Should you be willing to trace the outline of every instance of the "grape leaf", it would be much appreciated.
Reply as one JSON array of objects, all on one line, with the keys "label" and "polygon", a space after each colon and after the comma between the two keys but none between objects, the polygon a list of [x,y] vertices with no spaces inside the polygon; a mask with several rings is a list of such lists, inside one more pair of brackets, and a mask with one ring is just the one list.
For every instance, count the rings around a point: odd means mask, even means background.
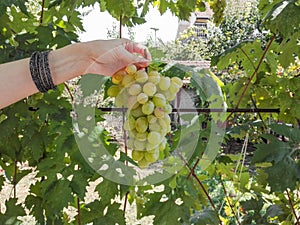
[{"label": "grape leaf", "polygon": [[42,224],[45,222],[44,217],[43,207],[41,207],[41,206],[43,202],[42,198],[37,196],[29,195],[28,195],[25,200],[26,207],[32,209],[32,214],[39,223]]},{"label": "grape leaf", "polygon": [[219,222],[217,213],[215,211],[206,209],[207,210],[200,211],[195,213],[190,219],[190,224],[199,225],[216,224],[220,223]]},{"label": "grape leaf", "polygon": [[262,18],[264,18],[268,13],[274,6],[275,5],[283,1],[281,0],[274,0],[270,2],[270,0],[260,0],[259,3],[258,7]]},{"label": "grape leaf", "polygon": [[273,204],[275,205],[271,205],[267,208],[266,213],[268,216],[272,218],[284,216],[286,219],[287,215],[288,217],[289,209],[286,208],[284,204]]},{"label": "grape leaf", "polygon": [[[254,153],[252,160],[253,163],[268,162],[272,164],[262,169],[268,175],[267,180],[273,192],[274,191],[283,191],[287,188],[295,189],[296,182],[300,179],[299,166],[297,161],[293,159],[290,155],[293,150],[293,148],[289,145],[293,142],[284,142],[277,140],[274,136],[270,135],[264,135],[265,138],[269,140],[270,143],[266,144],[260,144],[254,145],[258,148]],[[290,130],[291,128],[280,126],[283,127],[282,132],[279,125],[273,125],[274,130],[277,130],[281,133],[285,133],[289,136],[291,136]],[[298,136],[296,133],[296,138],[298,141]]]},{"label": "grape leaf", "polygon": [[289,138],[293,143],[297,143],[296,144],[300,142],[300,129],[298,128],[294,128],[288,125],[284,124],[272,124],[269,126],[275,133],[280,134],[284,136]]},{"label": "grape leaf", "polygon": [[261,42],[258,40],[254,40],[256,41],[245,41],[231,48],[230,48],[221,54],[212,58],[211,65],[214,66],[218,66],[216,67],[220,70],[227,68],[229,65],[238,64],[236,65],[241,65],[248,74],[249,74],[254,71],[255,68],[258,62],[259,58],[263,53],[262,46]]},{"label": "grape leaf", "polygon": [[81,217],[80,217],[82,224],[88,224],[94,221],[98,218],[103,216],[103,211],[104,205],[98,200],[96,200],[92,202],[87,204],[83,207],[82,206],[81,213]]},{"label": "grape leaf", "polygon": [[111,203],[111,199],[114,199],[117,195],[119,193],[118,189],[118,185],[110,180],[105,179],[99,184],[98,184],[95,190],[98,191],[101,200],[101,204],[105,205],[109,205]]},{"label": "grape leaf", "polygon": [[17,199],[13,198],[10,198],[6,203],[6,209],[5,214],[1,214],[0,212],[0,223],[3,224],[18,224],[18,220],[17,217],[20,216],[24,216],[26,215],[23,207],[19,204],[17,204]]},{"label": "grape leaf", "polygon": [[[149,195],[145,194],[141,200],[137,200],[137,212],[138,218],[144,216],[155,215],[154,221],[154,225],[164,225],[173,224],[171,225],[181,224],[184,222],[188,222],[190,216],[189,209],[184,202],[180,205],[175,203],[175,197],[172,193],[166,193],[172,190],[168,189],[164,192],[155,192]],[[169,197],[166,201],[160,201],[164,193]],[[172,209],[172,213],[168,212]]]},{"label": "grape leaf", "polygon": [[[165,202],[158,202],[148,209],[154,215],[155,215],[154,221],[154,225],[169,225],[167,224],[178,225],[183,223],[181,222],[186,222],[189,220],[190,212],[189,214],[189,209],[187,206],[186,208],[184,203],[179,206],[173,201],[169,201]],[[171,211],[172,209],[172,213],[168,213]]]},{"label": "grape leaf", "polygon": [[45,191],[44,200],[44,204],[48,204],[47,205],[51,211],[48,212],[55,215],[58,215],[62,213],[63,208],[68,206],[69,202],[73,202],[73,197],[71,188],[70,187],[70,181],[66,179],[59,179],[48,186],[46,193]]},{"label": "grape leaf", "polygon": [[299,18],[300,10],[300,6],[296,5],[296,0],[290,0],[288,1],[282,1],[274,6],[269,12],[264,19],[264,20],[263,24],[275,34],[279,33],[283,35],[283,37],[288,38],[296,31],[299,30],[300,26],[300,16]]},{"label": "grape leaf", "polygon": [[289,159],[290,158],[285,158],[285,159],[277,163],[272,166],[265,169],[265,171],[268,175],[268,181],[272,191],[277,191],[282,192],[289,188],[293,190],[295,188],[296,184],[296,183],[300,181],[300,170],[299,165],[297,165],[294,161]]},{"label": "grape leaf", "polygon": [[77,194],[77,195],[80,199],[84,199],[85,194],[86,190],[87,185],[88,187],[88,183],[87,179],[89,178],[88,174],[85,173],[81,170],[72,170],[69,172],[72,172],[73,176],[72,180],[71,181],[70,186],[73,192]]},{"label": "grape leaf", "polygon": [[278,163],[286,157],[291,151],[291,149],[288,143],[277,141],[276,142],[272,142],[268,144],[257,144],[255,145],[257,149],[254,153],[252,160],[253,163],[264,162],[271,162]]},{"label": "grape leaf", "polygon": [[291,35],[287,38],[284,39],[278,47],[278,51],[282,52],[281,53],[278,57],[278,59],[281,65],[286,68],[287,67],[292,63],[295,61],[295,55],[300,56],[300,48],[299,43],[300,31],[298,31]]},{"label": "grape leaf", "polygon": [[121,205],[115,202],[115,203],[112,204],[108,206],[107,211],[104,215],[103,217],[98,217],[95,221],[94,219],[94,224],[114,224],[125,225],[124,211],[120,209],[120,207]]}]

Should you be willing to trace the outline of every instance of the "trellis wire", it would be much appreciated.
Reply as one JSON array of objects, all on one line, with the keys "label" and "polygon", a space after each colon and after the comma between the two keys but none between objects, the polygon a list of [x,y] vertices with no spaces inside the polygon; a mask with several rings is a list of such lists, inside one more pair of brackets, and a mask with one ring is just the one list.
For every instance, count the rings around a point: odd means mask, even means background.
[{"label": "trellis wire", "polygon": [[[280,109],[278,108],[233,108],[228,108],[227,107],[226,112],[235,113],[280,113]],[[205,113],[209,113],[213,112],[215,113],[222,112],[226,111],[222,108],[174,108],[173,107],[172,112],[192,112]],[[124,112],[124,108],[106,107],[99,107],[98,109],[104,112]]]}]

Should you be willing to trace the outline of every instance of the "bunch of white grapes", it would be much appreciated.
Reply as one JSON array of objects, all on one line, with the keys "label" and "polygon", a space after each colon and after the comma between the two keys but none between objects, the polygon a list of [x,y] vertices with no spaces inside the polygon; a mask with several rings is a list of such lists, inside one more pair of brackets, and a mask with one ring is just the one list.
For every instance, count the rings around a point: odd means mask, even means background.
[{"label": "bunch of white grapes", "polygon": [[167,141],[166,136],[171,130],[171,122],[169,114],[172,112],[172,108],[169,102],[174,100],[178,92],[183,84],[181,79],[177,77],[172,77],[172,78],[163,76],[158,72],[154,70],[150,71],[149,75],[144,68],[137,70],[136,65],[128,65],[125,69],[118,72],[112,76],[112,81],[113,85],[108,88],[107,92],[108,96],[115,98],[115,107],[126,107],[127,109],[126,119],[123,125],[125,130],[128,132],[128,147],[132,149],[131,158],[137,162],[140,168],[145,168],[149,166],[149,164],[156,162],[159,158],[163,157],[163,152],[167,146]]}]

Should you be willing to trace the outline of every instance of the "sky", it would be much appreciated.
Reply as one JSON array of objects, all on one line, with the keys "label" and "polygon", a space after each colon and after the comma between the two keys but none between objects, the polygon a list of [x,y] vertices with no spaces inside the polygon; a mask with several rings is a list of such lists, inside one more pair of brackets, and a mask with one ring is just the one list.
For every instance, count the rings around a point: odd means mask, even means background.
[{"label": "sky", "polygon": [[[155,32],[152,28],[158,28],[156,35],[157,39],[160,39],[165,42],[170,41],[175,39],[177,33],[178,23],[178,18],[172,15],[169,11],[162,15],[161,16],[157,9],[151,8],[145,18],[147,22],[145,24],[134,26],[133,30],[135,34],[135,41],[140,42],[145,42],[150,36],[154,41],[155,37]],[[89,14],[83,17],[83,25],[86,31],[80,34],[80,41],[87,41],[99,39],[107,39],[107,31],[112,29],[112,26],[115,21],[118,30],[118,21],[110,16],[108,12],[100,12],[98,4],[94,6],[96,7],[88,9],[92,10]],[[121,28],[123,29],[123,37],[128,39],[128,35],[125,28]]]}]

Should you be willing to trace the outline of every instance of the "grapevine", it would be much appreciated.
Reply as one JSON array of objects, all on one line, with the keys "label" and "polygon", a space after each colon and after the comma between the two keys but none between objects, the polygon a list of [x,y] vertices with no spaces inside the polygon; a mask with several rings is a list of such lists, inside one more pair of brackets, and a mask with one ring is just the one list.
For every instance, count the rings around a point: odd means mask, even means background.
[{"label": "grapevine", "polygon": [[124,128],[128,133],[129,138],[128,142],[128,146],[131,150],[131,156],[134,161],[136,161],[140,168],[146,168],[152,163],[164,158],[164,151],[169,148],[166,136],[171,130],[171,120],[169,115],[172,111],[171,101],[175,100],[176,96],[183,84],[182,80],[177,77],[171,77],[173,78],[163,76],[157,71],[153,70],[148,73],[144,68],[139,69],[134,65],[129,65],[123,70],[119,71],[112,76],[112,81],[113,85],[108,88],[107,92],[108,96],[113,97],[117,107],[127,107],[126,119],[124,123]]}]

